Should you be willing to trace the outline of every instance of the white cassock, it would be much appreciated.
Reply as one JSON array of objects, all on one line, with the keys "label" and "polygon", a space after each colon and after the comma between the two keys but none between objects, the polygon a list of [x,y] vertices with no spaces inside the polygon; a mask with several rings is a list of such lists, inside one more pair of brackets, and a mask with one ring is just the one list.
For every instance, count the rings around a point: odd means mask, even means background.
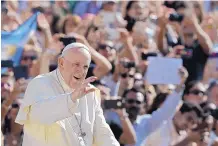
[{"label": "white cassock", "polygon": [[[75,102],[72,101],[70,94],[72,91],[64,81],[58,69],[54,71],[43,75],[40,75],[35,78],[29,83],[25,94],[24,101],[21,106],[16,119],[16,122],[24,125],[24,131],[23,146],[91,146],[93,145],[98,146],[119,146],[119,144],[115,138],[113,134],[105,120],[102,109],[100,106],[100,95],[99,90],[96,89],[96,91],[88,94]],[[85,133],[85,135],[81,136],[81,133]]]}]

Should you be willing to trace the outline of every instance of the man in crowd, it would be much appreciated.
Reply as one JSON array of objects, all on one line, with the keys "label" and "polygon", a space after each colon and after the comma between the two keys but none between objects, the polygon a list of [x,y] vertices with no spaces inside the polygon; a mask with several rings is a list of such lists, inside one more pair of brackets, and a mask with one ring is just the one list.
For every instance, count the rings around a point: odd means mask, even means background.
[{"label": "man in crowd", "polygon": [[58,61],[58,69],[47,74],[40,75],[31,81],[28,86],[25,95],[23,104],[22,104],[16,120],[20,124],[24,124],[24,133],[23,146],[30,146],[28,145],[37,146],[64,146],[73,145],[80,146],[96,144],[98,145],[119,146],[119,145],[108,125],[106,124],[101,107],[99,93],[90,83],[97,79],[93,76],[85,79],[91,59],[91,55],[88,47],[80,43],[72,43],[65,47]]},{"label": "man in crowd", "polygon": [[[203,111],[200,106],[195,105],[187,102],[183,103],[179,111],[176,112],[175,116],[167,121],[164,122],[157,130],[152,133],[144,140],[144,144],[146,145],[153,146],[179,146],[186,145],[193,142],[200,141],[203,134],[204,133],[199,131],[201,130],[191,131],[196,127],[203,115]],[[188,133],[184,132],[186,131],[190,131]]]},{"label": "man in crowd", "polygon": [[184,93],[184,100],[194,104],[202,104],[206,102],[208,97],[207,98],[206,92],[206,88],[204,84],[203,84],[199,81],[193,81],[189,83],[186,87],[186,91]]},{"label": "man in crowd", "polygon": [[100,90],[101,96],[101,105],[104,112],[104,114],[106,121],[109,125],[111,129],[114,134],[116,139],[118,140],[120,144],[135,144],[136,140],[136,135],[134,130],[127,113],[125,108],[113,110],[111,109],[106,109],[105,106],[105,102],[108,100],[115,100],[118,98],[116,97],[111,97],[110,94],[110,88],[109,88],[105,85],[101,83],[96,83],[95,86]]},{"label": "man in crowd", "polygon": [[141,92],[136,89],[132,88],[124,92],[123,98],[124,96],[126,103],[126,109],[130,119],[134,127],[136,134],[137,139],[136,144],[136,146],[140,146],[146,137],[148,137],[151,133],[155,132],[158,128],[162,126],[162,124],[172,119],[181,100],[184,82],[185,82],[188,75],[185,69],[184,68],[180,70],[181,82],[177,87],[174,92],[167,97],[167,99],[163,104],[160,109],[154,112],[150,115],[143,115],[141,116],[139,115],[140,111],[144,106],[143,104],[144,100],[144,96]]}]

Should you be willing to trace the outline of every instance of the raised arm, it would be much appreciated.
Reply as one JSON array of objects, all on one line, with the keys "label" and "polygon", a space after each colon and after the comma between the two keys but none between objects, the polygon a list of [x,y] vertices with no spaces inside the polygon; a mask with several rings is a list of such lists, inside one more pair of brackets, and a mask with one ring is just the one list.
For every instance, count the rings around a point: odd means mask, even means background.
[{"label": "raised arm", "polygon": [[119,115],[120,119],[123,132],[122,133],[119,139],[119,142],[122,144],[135,144],[136,142],[136,134],[132,124],[126,112],[126,109],[119,109],[115,110],[118,115]]},{"label": "raised arm", "polygon": [[68,94],[62,94],[55,96],[54,92],[51,90],[53,90],[50,86],[48,82],[45,78],[41,78],[43,79],[35,79],[30,82],[26,90],[25,96],[24,98],[24,102],[21,106],[18,115],[16,119],[16,122],[20,124],[25,124],[26,120],[32,123],[37,122],[35,123],[47,124],[51,124],[57,121],[71,116],[71,112],[73,113],[75,109],[78,104],[75,100],[75,102],[71,99],[72,95],[70,93]]},{"label": "raised arm", "polygon": [[52,40],[52,36],[51,31],[49,24],[44,15],[45,14],[40,14],[37,18],[38,25],[41,29],[44,34],[45,38],[44,37],[45,41],[45,46],[42,47],[48,48],[49,44]]},{"label": "raised arm", "polygon": [[50,62],[53,59],[59,54],[64,47],[63,43],[59,41],[60,35],[56,34],[58,35],[54,35],[51,42],[49,43],[48,47],[42,54],[40,58],[40,74],[42,74],[50,72],[49,68]]},{"label": "raised arm", "polygon": [[90,77],[85,80],[83,84],[82,84],[72,92],[70,93],[56,95],[53,88],[51,87],[52,83],[49,79],[41,76],[32,80],[29,84],[26,91],[24,99],[24,103],[22,104],[15,122],[22,124],[25,124],[26,120],[32,123],[51,124],[55,122],[66,118],[72,116],[72,113],[74,113],[76,108],[78,105],[78,99],[89,93],[94,91],[95,89],[93,87],[89,87],[88,83],[95,81],[96,77]]},{"label": "raised arm", "polygon": [[123,42],[124,46],[124,47],[120,53],[118,54],[119,56],[119,58],[123,58],[125,57],[134,62],[135,62],[136,65],[138,65],[138,59],[139,61],[138,56],[136,50],[136,49],[133,45],[133,40],[128,31],[124,29],[118,29],[118,30],[120,34],[120,41]]},{"label": "raised arm", "polygon": [[156,39],[157,37],[156,42],[159,50],[162,54],[166,54],[167,53],[167,49],[166,51],[164,45],[165,36],[167,28],[166,27],[168,20],[165,16],[161,16],[163,17],[159,17],[158,20],[158,26],[159,26],[157,30],[156,31]]},{"label": "raised arm", "polygon": [[211,52],[212,48],[213,45],[211,40],[210,38],[204,31],[201,27],[200,24],[199,24],[195,13],[194,12],[189,16],[185,16],[183,21],[182,24],[183,22],[186,26],[191,27],[197,36],[197,38],[199,42],[202,47],[203,51],[207,54],[209,54]]},{"label": "raised arm", "polygon": [[138,138],[140,138],[141,139],[137,139],[137,144],[141,143],[145,138],[151,134],[163,124],[163,122],[168,120],[172,119],[174,115],[181,100],[182,95],[184,87],[183,87],[186,80],[188,76],[187,70],[184,68],[183,68],[180,70],[181,82],[179,85],[178,84],[174,92],[168,96],[166,100],[163,104],[157,111],[153,112],[150,118],[147,118],[143,120],[140,128],[141,129],[139,135],[144,135]]}]

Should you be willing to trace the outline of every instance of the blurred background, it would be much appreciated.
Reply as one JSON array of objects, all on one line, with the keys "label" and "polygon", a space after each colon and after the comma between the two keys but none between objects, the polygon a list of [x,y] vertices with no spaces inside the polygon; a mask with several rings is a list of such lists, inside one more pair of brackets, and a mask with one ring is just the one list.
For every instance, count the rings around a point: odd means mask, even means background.
[{"label": "blurred background", "polygon": [[[218,1],[97,1],[22,1],[16,0],[12,1],[1,1],[1,115],[2,145],[9,146],[20,146],[22,142],[23,131],[23,127],[14,122],[25,92],[28,82],[38,75],[50,72],[57,68],[57,58],[63,48],[68,44],[74,42],[80,42],[91,46],[92,61],[88,72],[87,77],[95,75],[99,79],[93,84],[100,89],[102,105],[106,120],[118,141],[123,145],[133,146],[137,142],[138,134],[137,127],[144,124],[140,121],[139,117],[153,116],[163,109],[166,115],[172,112],[169,107],[174,103],[166,101],[174,91],[176,86],[173,84],[150,84],[146,79],[146,73],[149,66],[149,57],[160,57],[177,59],[181,59],[183,65],[187,70],[189,74],[186,84],[185,90],[182,96],[184,102],[182,106],[177,108],[176,113],[172,115],[171,119],[173,127],[177,132],[170,130],[168,135],[162,135],[162,137],[170,138],[167,144],[161,141],[157,144],[152,141],[148,145],[169,145],[169,142],[175,141],[180,137],[184,136],[189,137],[188,145],[198,145],[217,146],[218,144],[218,67]],[[153,118],[151,123],[157,122],[157,119]],[[155,76],[161,75],[161,71]],[[175,132],[177,136],[172,136]]]}]

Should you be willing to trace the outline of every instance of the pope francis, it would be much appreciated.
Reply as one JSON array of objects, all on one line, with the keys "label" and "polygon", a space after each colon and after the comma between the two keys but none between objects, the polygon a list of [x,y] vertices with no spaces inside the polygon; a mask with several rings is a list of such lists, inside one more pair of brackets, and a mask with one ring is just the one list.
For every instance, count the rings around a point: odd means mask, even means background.
[{"label": "pope francis", "polygon": [[52,72],[38,76],[29,83],[25,94],[24,101],[22,104],[16,119],[17,123],[24,125],[24,131],[23,146],[92,146],[93,144],[96,146],[119,146],[119,145],[108,125],[106,124],[100,104],[99,91],[94,87],[90,83],[97,79],[94,77],[85,78],[91,61],[91,56],[88,47],[80,43],[73,43],[66,46],[62,52],[58,60],[58,69]]}]

